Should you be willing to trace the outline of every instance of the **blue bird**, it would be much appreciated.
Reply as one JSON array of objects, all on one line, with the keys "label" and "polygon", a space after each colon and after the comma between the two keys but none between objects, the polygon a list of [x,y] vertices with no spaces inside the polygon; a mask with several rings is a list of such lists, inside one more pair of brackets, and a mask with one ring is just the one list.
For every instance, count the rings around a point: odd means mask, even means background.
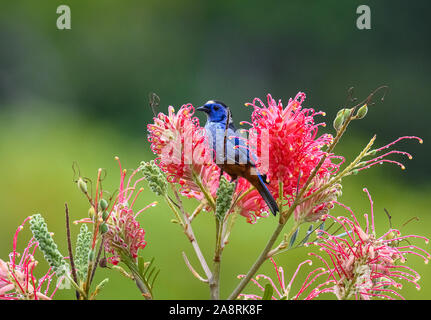
[{"label": "blue bird", "polygon": [[277,203],[266,186],[267,182],[266,176],[259,173],[254,162],[250,156],[250,151],[243,139],[236,133],[236,129],[230,116],[229,108],[223,103],[219,101],[211,100],[204,105],[195,110],[206,112],[207,116],[207,122],[205,126],[206,134],[210,143],[212,142],[212,149],[215,154],[214,157],[217,165],[223,170],[230,175],[233,181],[239,176],[248,180],[256,189],[265,201],[271,211],[275,216],[279,209]]}]

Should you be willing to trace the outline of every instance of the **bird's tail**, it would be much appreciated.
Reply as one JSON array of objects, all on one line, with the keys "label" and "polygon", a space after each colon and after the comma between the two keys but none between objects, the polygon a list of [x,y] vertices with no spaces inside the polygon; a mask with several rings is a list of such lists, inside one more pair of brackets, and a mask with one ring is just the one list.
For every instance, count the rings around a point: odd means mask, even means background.
[{"label": "bird's tail", "polygon": [[259,179],[259,183],[255,186],[259,193],[265,201],[274,216],[276,216],[276,214],[279,210],[278,206],[275,200],[266,185],[264,181],[262,176],[260,175],[261,174],[257,175]]}]

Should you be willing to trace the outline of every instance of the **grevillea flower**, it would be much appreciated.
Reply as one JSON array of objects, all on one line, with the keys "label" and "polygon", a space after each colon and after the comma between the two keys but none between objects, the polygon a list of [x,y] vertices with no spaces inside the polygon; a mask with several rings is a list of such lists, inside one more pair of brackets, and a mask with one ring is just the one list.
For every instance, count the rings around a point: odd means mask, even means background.
[{"label": "grevillea flower", "polygon": [[389,159],[387,157],[393,154],[397,154],[407,156],[410,161],[414,157],[409,153],[404,151],[396,150],[390,150],[383,154],[377,155],[378,153],[390,148],[399,142],[403,140],[417,140],[421,145],[424,141],[420,138],[415,136],[403,136],[390,143],[382,147],[369,151],[365,156],[374,156],[374,158],[360,162],[357,166],[352,172],[354,174],[358,173],[358,172],[363,170],[368,169],[378,164],[389,163],[394,164],[398,166],[403,170],[405,170],[405,166],[401,162]]},{"label": "grevillea flower", "polygon": [[17,229],[13,241],[13,250],[9,256],[9,263],[0,259],[0,300],[18,300],[22,299],[29,300],[51,300],[61,283],[62,277],[58,280],[56,288],[49,294],[50,284],[55,273],[50,268],[38,281],[34,274],[34,270],[38,263],[33,257],[38,246],[38,242],[31,238],[21,255],[17,250],[18,238],[19,232],[23,229],[24,225],[31,217],[27,217],[24,221]]},{"label": "grevillea flower", "polygon": [[[321,150],[332,142],[333,138],[329,133],[317,137],[319,126],[325,126],[324,122],[315,124],[315,117],[325,113],[317,112],[310,108],[303,108],[301,105],[305,99],[305,93],[299,92],[294,100],[290,99],[285,108],[280,99],[277,104],[269,93],[267,97],[267,106],[257,97],[250,103],[245,104],[253,107],[252,122],[248,124],[252,127],[248,130],[249,136],[249,146],[256,156],[255,162],[260,172],[268,176],[270,183],[269,188],[275,198],[279,195],[280,182],[282,183],[284,197],[288,200],[286,205],[290,205],[297,190],[301,188],[326,152]],[[343,158],[330,154],[326,158],[317,175],[317,179],[326,179],[337,172],[341,163],[334,160]],[[242,205],[246,208],[252,206],[255,218],[261,216],[260,212],[267,211],[266,206],[257,192],[252,192],[242,199]],[[329,208],[330,204],[320,203],[322,207]],[[315,207],[313,217],[319,211]]]},{"label": "grevillea flower", "polygon": [[136,191],[137,186],[144,178],[137,179],[132,183],[134,177],[139,169],[134,170],[128,180],[127,185],[125,180],[127,172],[121,168],[120,162],[117,157],[120,166],[121,176],[119,190],[113,206],[106,221],[109,230],[104,234],[104,246],[106,251],[113,255],[107,259],[112,263],[116,265],[121,261],[121,251],[127,254],[135,260],[138,256],[138,249],[145,249],[146,243],[144,238],[145,232],[136,219],[138,215],[150,207],[155,206],[156,202],[152,203],[135,213],[133,207],[139,195],[143,191],[143,187]]},{"label": "grevillea flower", "polygon": [[[255,98],[252,103],[246,104],[254,107],[251,126],[248,131],[251,148],[255,150],[257,155],[256,164],[260,171],[267,174],[270,181],[275,181],[278,189],[278,181],[282,181],[285,194],[291,195],[295,193],[297,188],[304,184],[325,153],[322,148],[329,145],[333,139],[332,135],[324,134],[318,137],[318,130],[320,126],[325,126],[325,123],[315,123],[315,117],[326,113],[318,112],[311,108],[303,108],[301,104],[305,99],[305,93],[299,92],[294,99],[290,99],[285,108],[280,99],[277,103],[269,93],[267,99],[267,107],[260,99]],[[317,176],[332,174],[338,170],[339,166],[332,161],[336,158],[340,158],[333,155],[329,155],[320,169]]]},{"label": "grevillea flower", "polygon": [[[259,280],[264,279],[272,286],[274,295],[270,298],[273,300],[286,300],[288,299],[297,300],[304,294],[303,300],[310,300],[316,297],[318,290],[314,289],[309,291],[310,287],[318,278],[329,273],[323,268],[317,268],[310,272],[307,276],[298,292],[292,297],[289,296],[293,284],[302,266],[306,264],[312,265],[312,260],[307,260],[300,263],[287,285],[285,281],[284,271],[282,267],[278,267],[272,257],[270,259],[274,265],[275,273],[276,271],[278,285],[268,276],[261,274],[256,276],[252,281],[263,293],[265,288]],[[252,300],[261,300],[263,297],[255,294],[240,294],[239,297]],[[238,275],[239,280],[246,275]],[[308,294],[304,293],[309,290]]]},{"label": "grevillea flower", "polygon": [[[180,184],[180,193],[188,197],[193,197],[201,201],[205,198],[201,188],[203,188],[215,199],[219,183],[220,171],[212,156],[212,152],[205,133],[204,128],[200,127],[198,118],[194,116],[194,107],[190,104],[182,106],[179,111],[175,114],[173,107],[169,107],[169,114],[166,115],[160,112],[154,120],[154,124],[148,124],[149,139],[152,151],[159,156],[156,160],[159,167],[167,174],[167,178],[170,183],[176,183]],[[266,208],[266,204],[257,191],[252,191],[248,196],[237,205],[241,214],[246,217],[248,222],[256,222],[255,216],[262,216],[263,208]],[[235,197],[248,190],[252,186],[245,178],[238,178]]]},{"label": "grevillea flower", "polygon": [[182,106],[176,114],[174,108],[170,105],[168,116],[160,112],[154,119],[154,124],[149,124],[147,128],[149,133],[148,139],[151,144],[151,148],[154,153],[158,155],[157,163],[160,167],[167,175],[169,182],[181,184],[180,193],[188,197],[193,197],[201,201],[204,197],[201,187],[205,188],[214,197],[218,186],[219,170],[212,158],[211,151],[207,142],[204,129],[200,127],[198,118],[194,116],[194,107],[190,104]]},{"label": "grevillea flower", "polygon": [[[328,213],[330,209],[334,208],[334,203],[337,199],[342,194],[341,189],[341,184],[334,184],[329,188],[322,192],[317,194],[316,192],[316,191],[328,182],[330,178],[328,174],[322,177],[317,176],[313,179],[311,188],[303,195],[306,197],[311,196],[310,198],[302,203],[296,207],[294,211],[294,215],[295,221],[299,223],[306,222],[312,222],[317,220]],[[316,193],[315,195],[312,194]]]},{"label": "grevillea flower", "polygon": [[362,229],[355,215],[351,209],[339,203],[343,207],[350,212],[352,218],[327,216],[341,226],[345,231],[344,236],[335,236],[319,229],[318,241],[313,243],[328,255],[328,262],[320,255],[309,253],[320,259],[330,272],[327,282],[321,284],[324,289],[319,290],[319,293],[333,293],[339,299],[348,299],[352,297],[367,300],[373,297],[377,297],[389,299],[404,298],[397,290],[402,288],[401,280],[412,283],[417,289],[421,289],[417,282],[420,278],[419,274],[408,266],[398,264],[406,262],[409,255],[420,256],[427,264],[430,257],[429,253],[408,241],[417,238],[430,242],[427,238],[416,235],[401,236],[400,230],[391,229],[379,237],[376,236],[374,222],[373,203],[367,189],[363,189],[368,195],[371,206],[371,222],[366,214],[364,215],[366,222],[366,227]]}]

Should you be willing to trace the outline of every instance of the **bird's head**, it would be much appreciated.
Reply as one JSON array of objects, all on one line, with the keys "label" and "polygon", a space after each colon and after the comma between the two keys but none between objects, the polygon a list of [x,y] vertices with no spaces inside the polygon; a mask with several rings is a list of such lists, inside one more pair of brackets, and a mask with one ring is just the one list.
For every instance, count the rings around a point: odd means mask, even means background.
[{"label": "bird's head", "polygon": [[210,122],[225,122],[228,114],[228,108],[223,102],[212,100],[211,100],[207,102],[202,106],[196,109],[198,111],[202,111],[206,113]]}]

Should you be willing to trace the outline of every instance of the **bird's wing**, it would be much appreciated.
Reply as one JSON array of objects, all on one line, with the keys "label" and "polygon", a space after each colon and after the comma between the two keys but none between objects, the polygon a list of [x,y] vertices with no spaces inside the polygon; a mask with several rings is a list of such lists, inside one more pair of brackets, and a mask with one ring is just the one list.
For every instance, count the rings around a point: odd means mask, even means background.
[{"label": "bird's wing", "polygon": [[216,159],[222,163],[226,160],[230,164],[252,164],[249,154],[250,154],[248,147],[246,143],[246,138],[237,131],[235,131],[229,126],[226,135],[226,157],[222,158],[225,152],[224,147],[225,137],[225,133],[218,133],[216,139],[217,137],[216,146],[216,154],[219,155]]}]

